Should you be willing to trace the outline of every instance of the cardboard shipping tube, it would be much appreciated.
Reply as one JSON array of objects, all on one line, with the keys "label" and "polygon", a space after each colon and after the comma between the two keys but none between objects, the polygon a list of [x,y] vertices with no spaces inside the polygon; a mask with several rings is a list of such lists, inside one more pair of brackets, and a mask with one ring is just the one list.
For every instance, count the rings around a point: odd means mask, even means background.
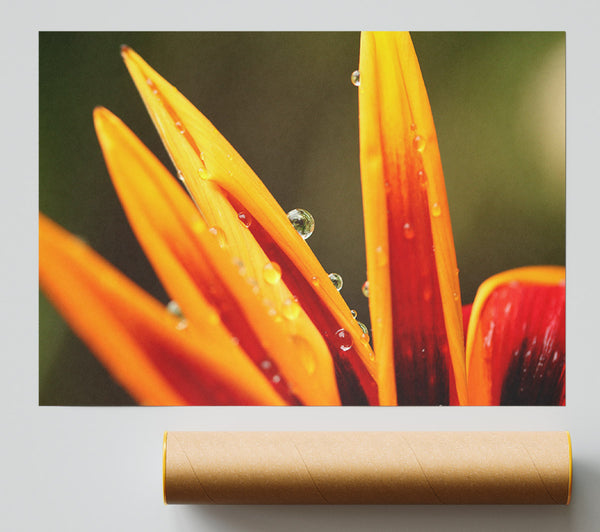
[{"label": "cardboard shipping tube", "polygon": [[163,466],[164,495],[166,503],[217,504],[568,504],[570,499],[572,470],[570,438],[568,432],[167,432],[164,439]]}]

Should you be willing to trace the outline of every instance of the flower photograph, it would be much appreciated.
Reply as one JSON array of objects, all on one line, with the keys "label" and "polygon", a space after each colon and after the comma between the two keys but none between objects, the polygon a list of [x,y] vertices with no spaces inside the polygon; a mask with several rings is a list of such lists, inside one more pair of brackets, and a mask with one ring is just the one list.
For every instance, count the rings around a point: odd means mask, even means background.
[{"label": "flower photograph", "polygon": [[565,249],[565,32],[43,32],[39,33],[39,405],[542,406],[565,405]]}]

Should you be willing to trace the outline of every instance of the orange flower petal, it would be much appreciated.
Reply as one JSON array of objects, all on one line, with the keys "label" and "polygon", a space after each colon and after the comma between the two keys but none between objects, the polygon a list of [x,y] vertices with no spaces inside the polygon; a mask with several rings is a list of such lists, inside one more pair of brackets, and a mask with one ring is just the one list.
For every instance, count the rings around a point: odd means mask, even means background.
[{"label": "orange flower petal", "polygon": [[[305,338],[301,323],[296,323],[300,309],[291,298],[283,304],[283,316],[274,314],[272,303],[266,303],[256,279],[250,277],[245,267],[234,263],[222,234],[210,231],[193,203],[173,178],[154,156],[119,119],[104,109],[97,109],[94,116],[96,128],[113,182],[136,235],[168,292],[179,304],[192,325],[205,322],[222,323],[226,328],[212,328],[205,333],[231,336],[254,362],[271,380],[278,393],[290,403],[319,404],[339,404],[332,362],[321,338],[322,349],[319,353]],[[269,266],[270,281],[274,286],[279,272]]]},{"label": "orange flower petal", "polygon": [[[349,309],[308,246],[296,232],[277,203],[251,169],[204,116],[170,84],[161,77],[131,49],[125,48],[123,52],[124,60],[181,177],[208,225],[216,227],[224,235],[230,255],[243,263],[249,276],[253,278],[262,297],[274,305],[276,312],[286,314],[282,306],[288,300],[296,298],[300,308],[293,322],[284,322],[291,335],[299,334],[322,364],[325,355],[332,357],[339,393],[344,404],[378,403],[377,386],[372,376],[375,372],[372,352],[360,328],[352,317]],[[281,282],[271,283],[262,271],[270,260],[281,268]],[[240,212],[246,223],[240,223]]]},{"label": "orange flower petal", "polygon": [[40,285],[49,298],[78,335],[94,352],[115,378],[142,404],[161,405],[205,404],[285,404],[262,375],[237,347],[228,342],[224,344],[198,334],[203,331],[177,330],[179,319],[172,315],[158,302],[124,276],[81,241],[44,216],[39,214]]},{"label": "orange flower petal", "polygon": [[375,351],[377,355],[381,403],[386,404],[455,404],[466,399],[464,343],[456,259],[438,144],[428,98],[409,33],[369,33],[361,36],[359,103],[360,135],[360,153],[371,313]]},{"label": "orange flower petal", "polygon": [[469,402],[473,405],[556,405],[565,403],[565,270],[561,267],[527,267],[508,271],[494,276],[483,283],[476,294],[469,323],[467,339],[467,355]]}]

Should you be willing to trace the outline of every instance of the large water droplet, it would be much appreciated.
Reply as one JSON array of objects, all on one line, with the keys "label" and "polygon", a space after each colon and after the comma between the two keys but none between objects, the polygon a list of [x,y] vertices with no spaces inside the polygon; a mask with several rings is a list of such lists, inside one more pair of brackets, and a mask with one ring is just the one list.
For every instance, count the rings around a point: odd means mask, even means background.
[{"label": "large water droplet", "polygon": [[362,286],[362,292],[364,296],[368,298],[369,296],[369,282],[367,279]]},{"label": "large water droplet", "polygon": [[300,236],[305,240],[313,234],[315,226],[315,221],[313,216],[307,211],[303,209],[294,209],[287,213],[288,218]]},{"label": "large water droplet", "polygon": [[353,340],[351,334],[343,328],[336,331],[334,335],[334,342],[337,348],[343,351],[347,351],[351,348],[353,344]]},{"label": "large water droplet", "polygon": [[179,318],[183,318],[184,317],[181,309],[178,303],[177,302],[172,300],[167,304],[166,308],[169,313]]},{"label": "large water droplet", "polygon": [[365,324],[357,320],[357,323],[361,329],[363,334],[366,334],[368,339],[369,332],[368,329]]},{"label": "large water droplet", "polygon": [[329,278],[332,282],[336,289],[339,291],[342,289],[343,285],[343,281],[342,276],[336,273],[329,273]]},{"label": "large water droplet", "polygon": [[356,319],[358,314],[356,310],[351,310],[351,314],[354,319]]},{"label": "large water droplet", "polygon": [[351,81],[354,86],[360,86],[360,71],[358,70],[356,70],[352,72],[351,77]]},{"label": "large water droplet", "polygon": [[263,271],[263,277],[265,281],[269,284],[274,285],[280,281],[281,277],[281,268],[277,263],[273,262],[269,262],[264,266]]},{"label": "large water droplet", "polygon": [[209,231],[217,240],[217,242],[220,248],[224,248],[227,246],[227,242],[225,234],[221,228],[217,227],[210,227]]}]

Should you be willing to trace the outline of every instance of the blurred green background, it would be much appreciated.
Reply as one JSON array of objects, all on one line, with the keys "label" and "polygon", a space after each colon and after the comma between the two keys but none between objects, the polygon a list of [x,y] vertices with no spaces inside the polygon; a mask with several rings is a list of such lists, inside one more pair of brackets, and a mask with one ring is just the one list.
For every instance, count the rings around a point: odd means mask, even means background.
[{"label": "blurred green background", "polygon": [[[39,210],[84,239],[128,276],[165,303],[169,301],[131,232],[111,184],[93,130],[92,109],[101,104],[117,114],[172,171],[172,166],[121,60],[118,46],[128,43],[206,115],[254,169],[286,211],[299,206],[310,211],[316,219],[316,230],[308,242],[326,270],[341,273],[345,282],[341,293],[368,326],[368,303],[359,290],[366,277],[359,170],[357,92],[349,77],[358,64],[359,33],[44,33],[39,34]],[[565,33],[412,33],[433,110],[445,174],[459,268],[463,303],[471,302],[481,281],[500,270],[531,264],[565,264]],[[39,402],[45,405],[134,404],[70,330],[44,296],[40,295]]]}]

